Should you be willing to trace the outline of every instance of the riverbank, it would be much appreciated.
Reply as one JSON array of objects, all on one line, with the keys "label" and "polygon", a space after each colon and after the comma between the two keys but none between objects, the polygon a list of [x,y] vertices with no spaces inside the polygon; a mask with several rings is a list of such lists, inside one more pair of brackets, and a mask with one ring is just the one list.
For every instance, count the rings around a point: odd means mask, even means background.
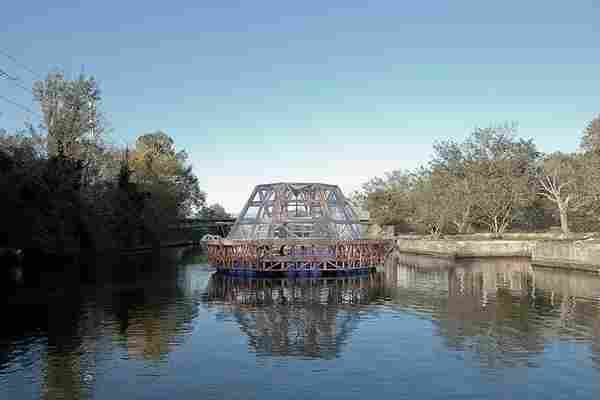
[{"label": "riverbank", "polygon": [[405,237],[395,239],[396,249],[402,253],[425,255],[452,259],[463,258],[512,257],[528,257],[533,265],[556,268],[578,270],[593,272],[600,272],[600,240],[581,240],[533,239],[498,239],[494,240],[478,237],[467,239],[463,236],[459,239],[428,240],[422,237],[409,238]]}]

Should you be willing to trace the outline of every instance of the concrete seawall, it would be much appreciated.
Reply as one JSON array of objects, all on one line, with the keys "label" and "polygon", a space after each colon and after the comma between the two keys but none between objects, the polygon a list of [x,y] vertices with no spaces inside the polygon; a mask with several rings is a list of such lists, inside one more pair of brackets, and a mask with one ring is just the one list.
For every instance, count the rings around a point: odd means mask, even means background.
[{"label": "concrete seawall", "polygon": [[600,243],[587,241],[531,240],[431,240],[420,238],[409,239],[405,238],[396,239],[397,250],[402,253],[425,255],[454,259],[459,258],[512,257],[526,257],[531,260],[531,264],[535,265],[558,268],[600,272]]},{"label": "concrete seawall", "polygon": [[396,244],[400,252],[455,258],[482,257],[531,257],[534,241],[500,240],[476,240],[472,241],[464,240],[439,240],[397,239]]},{"label": "concrete seawall", "polygon": [[532,264],[551,267],[573,269],[600,272],[600,243],[596,242],[577,241],[571,242],[543,241],[538,241],[535,245],[532,252]]}]

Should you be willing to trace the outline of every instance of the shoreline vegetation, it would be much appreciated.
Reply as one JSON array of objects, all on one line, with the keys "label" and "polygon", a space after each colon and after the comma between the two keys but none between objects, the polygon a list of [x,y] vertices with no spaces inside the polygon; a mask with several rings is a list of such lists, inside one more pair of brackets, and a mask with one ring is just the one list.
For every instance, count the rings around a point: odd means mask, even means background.
[{"label": "shoreline vegetation", "polygon": [[433,239],[448,236],[487,232],[498,239],[510,232],[559,232],[565,239],[581,232],[600,232],[600,116],[593,119],[583,130],[578,151],[572,153],[556,152],[544,155],[532,140],[517,137],[517,125],[508,123],[475,129],[462,143],[453,139],[437,141],[433,145],[433,154],[428,163],[414,170],[396,170],[374,178],[363,184],[361,189],[350,196],[356,205],[369,214],[371,221],[381,226],[393,226],[395,235],[410,233],[428,235]]},{"label": "shoreline vegetation", "polygon": [[578,151],[571,153],[558,152],[546,154],[539,151],[533,140],[517,137],[517,125],[507,123],[486,128],[476,128],[462,143],[453,139],[434,142],[433,155],[427,164],[412,171],[396,170],[374,178],[363,184],[361,189],[350,196],[355,204],[368,214],[377,227],[370,229],[369,236],[394,238],[398,251],[417,254],[452,257],[496,257],[523,256],[531,259],[532,264],[585,270],[596,272],[600,271],[600,161],[600,115],[588,123],[583,130]]},{"label": "shoreline vegetation", "polygon": [[[0,129],[0,190],[4,195],[0,200],[0,249],[3,257],[20,259],[27,253],[72,256],[85,252],[96,253],[158,248],[176,242],[187,242],[184,232],[170,229],[178,220],[192,216],[216,217],[228,215],[218,203],[209,207],[184,150],[177,149],[172,137],[160,130],[139,135],[133,145],[117,146],[109,141],[109,122],[102,110],[101,92],[94,78],[82,75],[75,79],[67,79],[61,72],[52,72],[43,80],[35,82],[32,91],[42,119],[38,126],[27,124],[23,130],[11,133]],[[531,139],[518,138],[516,124],[504,124],[475,129],[462,143],[452,139],[434,142],[432,158],[427,164],[412,171],[397,170],[369,180],[351,197],[356,206],[369,213],[371,221],[380,226],[393,226],[394,236],[410,233],[424,236],[433,243],[442,239],[492,242],[513,236],[515,240],[565,240],[566,245],[597,236],[581,232],[600,232],[600,117],[596,117],[583,129],[578,152],[543,154]]]},{"label": "shoreline vegetation", "polygon": [[174,140],[166,133],[159,130],[139,135],[132,145],[117,146],[109,140],[109,122],[102,110],[101,93],[94,78],[82,75],[75,79],[67,79],[61,72],[52,72],[43,80],[34,83],[32,93],[39,107],[40,123],[35,126],[27,123],[24,129],[12,133],[0,128],[0,191],[3,195],[0,199],[0,239],[1,259],[11,260],[17,252],[26,259],[44,254],[53,258],[74,257],[83,253],[130,251],[142,248],[154,248],[186,239],[182,233],[169,229],[183,217],[226,214],[220,205],[206,206],[206,195],[200,188],[198,179],[193,172],[185,150],[177,149]]}]

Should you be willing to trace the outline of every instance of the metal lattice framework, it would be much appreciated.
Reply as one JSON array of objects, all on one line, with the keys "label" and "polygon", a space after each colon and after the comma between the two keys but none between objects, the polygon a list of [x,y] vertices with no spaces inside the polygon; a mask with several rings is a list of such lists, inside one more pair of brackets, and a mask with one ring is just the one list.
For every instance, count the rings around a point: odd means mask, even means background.
[{"label": "metal lattice framework", "polygon": [[359,218],[338,186],[318,183],[275,183],[256,186],[229,234],[227,239],[245,239],[249,240],[264,239],[331,239],[354,240],[359,239],[361,235],[360,231]]}]

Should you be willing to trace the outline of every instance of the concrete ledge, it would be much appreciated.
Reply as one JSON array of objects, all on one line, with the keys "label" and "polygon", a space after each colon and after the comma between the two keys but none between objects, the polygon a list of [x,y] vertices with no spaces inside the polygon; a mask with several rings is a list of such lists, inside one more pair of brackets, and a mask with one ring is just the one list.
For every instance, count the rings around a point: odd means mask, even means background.
[{"label": "concrete ledge", "polygon": [[397,239],[396,244],[399,251],[408,253],[459,258],[490,257],[531,257],[532,249],[535,244],[533,241],[499,240],[478,240],[474,241],[438,240],[423,240]]},{"label": "concrete ledge", "polygon": [[592,272],[600,272],[600,242],[594,241],[520,240],[430,240],[419,238],[400,238],[396,240],[397,250],[403,253],[449,258],[475,258],[498,257],[530,257],[532,265]]},{"label": "concrete ledge", "polygon": [[567,242],[549,241],[540,241],[536,243],[532,256],[532,264],[536,265],[552,267],[560,267],[563,265],[571,269],[576,269],[595,272],[600,270],[600,243],[593,241],[571,241]]}]

